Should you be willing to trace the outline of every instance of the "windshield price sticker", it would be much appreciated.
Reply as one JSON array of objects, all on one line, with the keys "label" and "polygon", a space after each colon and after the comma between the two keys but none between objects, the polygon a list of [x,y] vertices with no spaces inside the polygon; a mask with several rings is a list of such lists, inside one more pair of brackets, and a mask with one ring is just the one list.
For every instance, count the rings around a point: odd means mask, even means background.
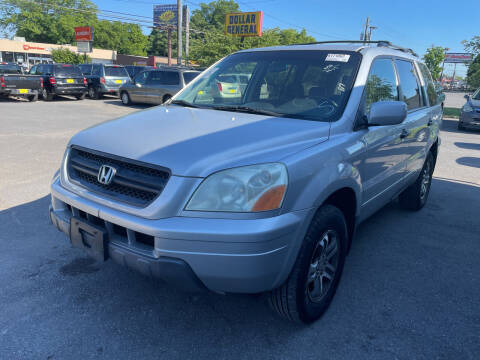
[{"label": "windshield price sticker", "polygon": [[329,61],[344,62],[348,62],[350,57],[350,55],[346,54],[328,54],[325,61]]}]

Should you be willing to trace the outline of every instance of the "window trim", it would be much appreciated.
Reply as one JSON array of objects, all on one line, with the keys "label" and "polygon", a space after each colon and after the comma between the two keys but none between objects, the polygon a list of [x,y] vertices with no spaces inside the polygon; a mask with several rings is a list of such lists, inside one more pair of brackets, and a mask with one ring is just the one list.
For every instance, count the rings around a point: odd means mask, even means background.
[{"label": "window trim", "polygon": [[422,82],[419,82],[418,70],[415,64],[417,60],[414,60],[397,56],[393,56],[394,61],[394,65],[396,69],[398,77],[399,87],[400,90],[403,98],[403,91],[399,72],[398,71],[395,61],[396,60],[406,61],[411,63],[416,72],[417,84],[420,87],[421,91],[419,95],[420,95],[420,99],[422,100],[422,106],[419,107],[414,109],[409,109],[406,114],[408,114],[421,110],[428,108],[426,104],[423,92],[423,87],[421,83]]}]

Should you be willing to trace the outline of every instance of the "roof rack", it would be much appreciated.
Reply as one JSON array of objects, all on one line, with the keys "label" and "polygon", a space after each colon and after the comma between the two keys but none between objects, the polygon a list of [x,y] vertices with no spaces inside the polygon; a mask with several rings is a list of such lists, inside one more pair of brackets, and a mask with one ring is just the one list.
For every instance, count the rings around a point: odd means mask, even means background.
[{"label": "roof rack", "polygon": [[353,40],[339,40],[337,41],[324,41],[307,43],[299,44],[290,44],[293,45],[305,45],[328,44],[334,44],[338,43],[342,44],[377,44],[378,47],[387,47],[407,53],[409,53],[417,57],[419,56],[410,48],[407,48],[392,44],[390,41],[384,40],[373,41]]}]

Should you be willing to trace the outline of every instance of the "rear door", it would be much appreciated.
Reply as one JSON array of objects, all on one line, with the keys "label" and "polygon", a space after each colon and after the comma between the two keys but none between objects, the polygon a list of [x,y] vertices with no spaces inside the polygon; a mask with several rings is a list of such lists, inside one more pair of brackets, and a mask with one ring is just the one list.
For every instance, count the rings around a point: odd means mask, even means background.
[{"label": "rear door", "polygon": [[164,84],[165,74],[168,72],[162,71],[153,71],[149,73],[149,76],[145,88],[145,93],[144,91],[145,98],[145,102],[156,104],[161,104],[163,96],[166,94],[166,89]]},{"label": "rear door", "polygon": [[84,76],[81,69],[78,66],[69,64],[58,64],[54,66],[54,71],[57,84],[63,88],[74,89],[80,89],[85,87],[83,80]]},{"label": "rear door", "polygon": [[140,73],[134,78],[134,84],[128,86],[128,91],[130,98],[133,102],[144,102],[146,101],[145,93],[144,95],[145,90],[144,88],[146,84],[147,80],[149,76],[149,71],[145,71]]},{"label": "rear door", "polygon": [[105,78],[105,85],[109,88],[120,88],[124,84],[130,81],[130,77],[125,67],[121,66],[114,65],[104,66]]},{"label": "rear door", "polygon": [[429,138],[430,130],[428,125],[431,115],[431,110],[428,106],[428,103],[423,91],[415,64],[410,60],[396,58],[395,64],[399,78],[400,86],[400,99],[407,104],[408,112],[407,119],[403,122],[404,130],[403,146],[407,156],[406,161],[406,175],[410,174],[422,168],[426,154],[427,144]]}]

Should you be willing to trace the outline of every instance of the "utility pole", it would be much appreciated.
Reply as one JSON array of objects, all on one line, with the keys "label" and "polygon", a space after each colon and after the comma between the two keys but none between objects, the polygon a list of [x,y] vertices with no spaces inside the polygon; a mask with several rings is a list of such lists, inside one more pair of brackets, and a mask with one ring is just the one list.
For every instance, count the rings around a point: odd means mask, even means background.
[{"label": "utility pole", "polygon": [[186,32],[185,43],[185,64],[188,65],[189,61],[189,37],[190,33],[189,24],[189,13],[188,4],[186,7],[186,13],[184,14],[185,18],[186,25],[185,34]]},{"label": "utility pole", "polygon": [[364,39],[362,40],[367,41],[370,39],[368,39],[369,23],[369,17],[367,17],[365,25],[364,34]]},{"label": "utility pole", "polygon": [[371,41],[372,30],[374,30],[378,28],[379,27],[373,26],[369,26],[369,30],[368,41]]},{"label": "utility pole", "polygon": [[183,46],[182,42],[183,36],[182,37],[183,19],[182,12],[183,14],[182,0],[177,0],[177,54],[177,63],[178,65],[182,65],[182,56]]}]

